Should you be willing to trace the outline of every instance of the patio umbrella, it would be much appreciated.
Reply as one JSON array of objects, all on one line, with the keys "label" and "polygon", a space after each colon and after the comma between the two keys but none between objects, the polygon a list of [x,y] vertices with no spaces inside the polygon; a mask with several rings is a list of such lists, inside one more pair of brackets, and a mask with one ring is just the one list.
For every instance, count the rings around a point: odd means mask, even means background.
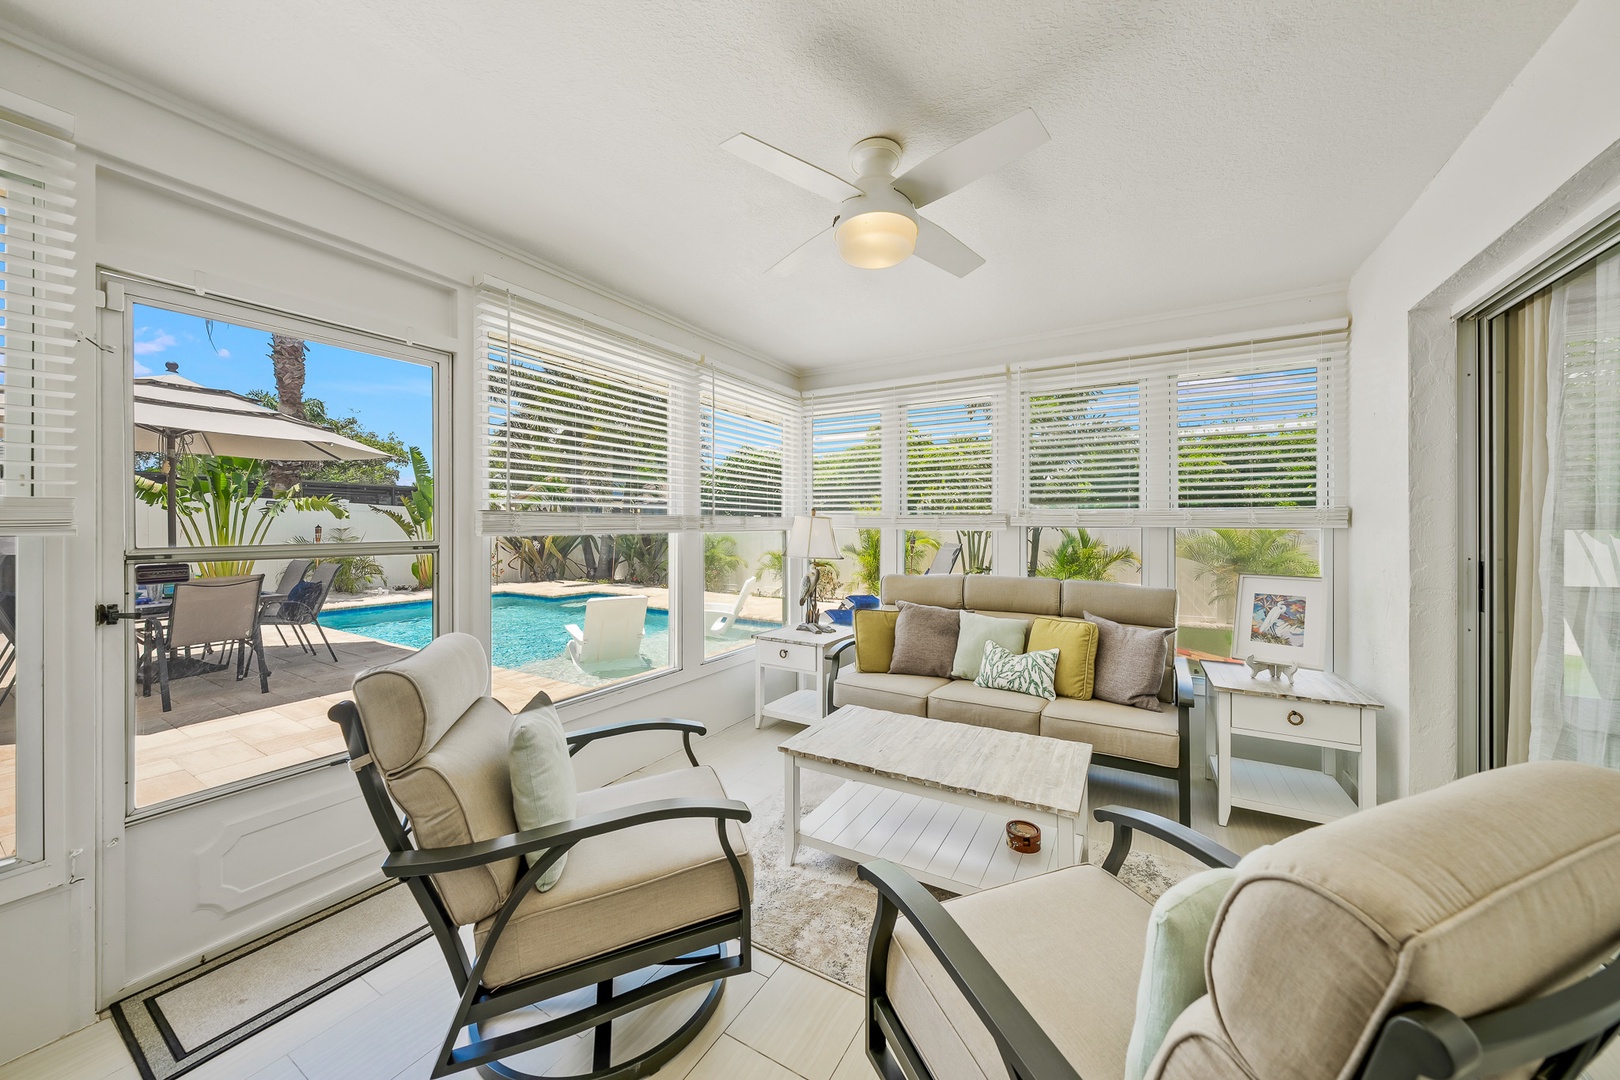
[{"label": "patio umbrella", "polygon": [[166,375],[133,379],[133,417],[136,452],[160,452],[165,459],[169,546],[177,545],[175,464],[182,449],[193,454],[287,461],[346,461],[388,458],[389,454],[310,423],[278,412],[234,392],[201,386],[177,374],[174,364]]}]

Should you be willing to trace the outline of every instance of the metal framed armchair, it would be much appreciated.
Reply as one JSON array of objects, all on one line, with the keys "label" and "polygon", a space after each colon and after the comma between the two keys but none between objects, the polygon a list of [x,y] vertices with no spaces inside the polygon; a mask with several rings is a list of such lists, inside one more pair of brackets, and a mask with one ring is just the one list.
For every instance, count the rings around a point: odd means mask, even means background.
[{"label": "metal framed armchair", "polygon": [[[566,733],[570,756],[592,743],[627,733],[665,730],[680,733],[691,767],[579,793],[575,819],[520,833],[514,819],[506,754],[513,714],[485,693],[490,667],[480,642],[466,634],[448,634],[402,661],[363,673],[355,682],[355,700],[336,704],[328,715],[341,726],[365,801],[389,851],[382,870],[411,888],[449,966],[460,999],[432,1073],[434,1078],[476,1067],[482,1076],[526,1080],[531,1076],[508,1058],[594,1029],[592,1080],[649,1076],[687,1045],[716,1011],[727,977],[751,971],[752,863],[739,826],[751,816],[746,804],[728,799],[713,769],[697,764],[690,737],[706,730],[700,722],[666,719],[631,721]],[[692,987],[710,987],[693,1012],[658,1045],[625,1061],[613,1061],[612,1020]],[[525,1007],[575,991],[595,989],[593,1002],[556,1017]],[[566,852],[569,861],[555,888],[538,893],[535,882]],[[615,979],[662,964],[666,973],[616,989]],[[520,856],[544,850],[545,855],[526,868]],[[474,951],[469,954],[461,928],[470,928]],[[550,704],[542,692],[525,709]],[[512,1013],[533,1017],[513,1027]]]},{"label": "metal framed armchair", "polygon": [[1125,1073],[1150,906],[1115,879],[1137,830],[1159,837],[1208,865],[1238,867],[1203,952],[1207,991],[1177,1016],[1146,1071],[1146,1080],[1254,1080],[1260,1078],[1399,1080],[1516,1077],[1555,1080],[1578,1077],[1620,1026],[1620,772],[1569,763],[1540,763],[1481,774],[1301,833],[1244,859],[1173,821],[1122,807],[1099,808],[1095,817],[1115,825],[1114,844],[1102,866],[1073,867],[941,904],[897,866],[872,862],[859,870],[880,892],[867,965],[867,1053],[884,1080],[938,1080],[1008,1076],[1021,1080],[1116,1080]]},{"label": "metal framed armchair", "polygon": [[[275,627],[284,647],[286,643],[282,628],[290,628],[303,649],[318,657],[318,652],[313,645],[309,632],[312,626],[328,649],[334,663],[338,659],[317,618],[330,594],[339,565],[336,561],[326,561],[316,568],[307,583],[301,577],[286,588],[283,600],[265,602],[260,618],[261,624]],[[292,589],[300,584],[313,587],[314,593],[297,600],[291,597]],[[292,573],[290,568],[283,580]]]}]

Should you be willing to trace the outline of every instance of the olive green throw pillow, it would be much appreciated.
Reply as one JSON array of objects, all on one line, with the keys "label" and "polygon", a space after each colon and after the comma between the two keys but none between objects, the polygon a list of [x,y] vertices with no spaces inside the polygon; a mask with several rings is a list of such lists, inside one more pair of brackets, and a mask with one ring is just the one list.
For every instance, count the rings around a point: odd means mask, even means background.
[{"label": "olive green throw pillow", "polygon": [[1093,685],[1098,636],[1097,625],[1082,619],[1043,618],[1035,619],[1030,629],[1026,650],[1031,652],[1056,648],[1059,652],[1054,686],[1058,696],[1079,699],[1090,699],[1093,695]]},{"label": "olive green throw pillow", "polygon": [[994,641],[1009,653],[1021,654],[1025,651],[1026,623],[1019,619],[1001,619],[964,611],[960,615],[957,645],[951,672],[953,678],[972,680],[978,678],[987,641]]},{"label": "olive green throw pillow", "polygon": [[[515,718],[509,737],[509,766],[514,815],[518,829],[524,831],[568,821],[576,816],[577,787],[562,724],[555,708],[550,705],[525,711]],[[568,856],[564,855],[542,875],[537,884],[539,891],[548,891],[560,878]],[[542,849],[525,856],[531,868],[549,849]]]},{"label": "olive green throw pillow", "polygon": [[855,637],[855,655],[857,671],[865,673],[885,673],[889,671],[895,643],[895,627],[899,614],[899,610],[873,609],[853,611],[853,625]]}]

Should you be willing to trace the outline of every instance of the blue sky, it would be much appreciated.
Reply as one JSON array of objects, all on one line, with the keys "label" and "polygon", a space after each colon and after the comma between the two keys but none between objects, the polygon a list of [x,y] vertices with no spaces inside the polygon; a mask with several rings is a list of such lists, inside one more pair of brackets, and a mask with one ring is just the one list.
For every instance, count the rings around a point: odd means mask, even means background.
[{"label": "blue sky", "polygon": [[[309,341],[304,396],[325,401],[329,415],[356,415],[364,426],[381,434],[395,433],[408,445],[418,445],[432,463],[432,385],[429,367]],[[270,333],[216,320],[211,343],[202,318],[143,305],[134,306],[134,376],[162,375],[168,362],[178,363],[180,375],[200,385],[242,393],[276,389],[269,354]],[[412,483],[412,470],[405,464],[401,469],[401,483]]]}]

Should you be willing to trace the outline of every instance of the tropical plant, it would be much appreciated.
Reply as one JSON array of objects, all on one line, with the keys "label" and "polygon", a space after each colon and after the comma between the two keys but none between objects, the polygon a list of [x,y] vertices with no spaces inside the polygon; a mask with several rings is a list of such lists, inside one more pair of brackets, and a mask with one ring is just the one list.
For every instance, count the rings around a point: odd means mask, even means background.
[{"label": "tropical plant", "polygon": [[553,580],[567,576],[574,567],[573,555],[592,538],[575,535],[546,535],[537,537],[508,536],[500,537],[495,547],[495,574],[498,579],[502,571],[517,570],[522,581]]},{"label": "tropical plant", "polygon": [[756,572],[762,579],[773,576],[780,582],[785,582],[785,555],[783,550],[776,549],[763,552],[757,567]]},{"label": "tropical plant", "polygon": [[[396,485],[399,481],[400,466],[408,460],[408,446],[394,433],[382,434],[367,428],[357,415],[339,416],[331,412],[323,398],[300,397],[303,418],[319,427],[384,452],[388,457],[367,460],[276,463],[291,469],[294,476],[323,482],[380,485]],[[271,390],[248,390],[244,396],[263,406],[280,411],[280,397]]]},{"label": "tropical plant", "polygon": [[958,530],[956,534],[957,540],[962,549],[964,570],[965,574],[988,574],[991,570],[991,549],[993,534],[990,530]]},{"label": "tropical plant", "polygon": [[1296,530],[1215,528],[1181,533],[1176,540],[1177,556],[1198,565],[1196,576],[1209,584],[1209,601],[1224,611],[1235,600],[1238,578],[1246,574],[1312,577],[1320,574],[1319,562],[1304,549],[1301,533]]},{"label": "tropical plant", "polygon": [[1114,567],[1122,565],[1140,567],[1140,557],[1128,546],[1118,547],[1109,545],[1099,538],[1094,537],[1084,528],[1060,530],[1060,539],[1038,570],[1038,576],[1061,579],[1110,580]]},{"label": "tropical plant", "polygon": [[905,574],[920,574],[930,552],[937,552],[940,546],[939,538],[930,533],[917,530],[906,530],[903,535],[905,556]]},{"label": "tropical plant", "polygon": [[857,539],[854,543],[843,545],[842,552],[856,563],[850,579],[850,585],[867,593],[878,594],[881,584],[881,529],[864,529],[857,530]]},{"label": "tropical plant", "polygon": [[[434,484],[429,463],[419,447],[411,446],[407,451],[415,478],[415,485],[399,510],[373,506],[374,511],[384,514],[398,526],[409,540],[431,540],[433,533]],[[432,554],[424,552],[418,555],[410,566],[419,588],[431,588],[434,580],[434,560]]]},{"label": "tropical plant", "polygon": [[745,562],[737,553],[737,542],[733,536],[722,534],[704,534],[704,567],[705,589],[709,591],[725,591],[734,585],[737,573],[745,567]]},{"label": "tropical plant", "polygon": [[[249,458],[184,455],[176,462],[174,510],[179,527],[191,547],[248,547],[260,544],[274,519],[288,509],[329,512],[337,519],[347,518],[347,510],[330,496],[300,497],[296,485],[278,493],[271,490],[269,471],[265,462]],[[169,510],[169,496],[166,484],[137,474],[134,493],[142,502]],[[256,560],[231,560],[200,563],[198,576],[231,576],[251,573]]]},{"label": "tropical plant", "polygon": [[[375,557],[366,555],[335,558],[319,558],[312,560],[312,567],[334,561],[338,563],[338,569],[332,581],[332,592],[355,594],[365,592],[372,582],[385,576],[384,568]],[[346,527],[334,527],[326,538],[326,542],[346,544],[360,542],[363,538]],[[293,538],[292,543],[302,544],[311,543],[308,539],[300,535]]]},{"label": "tropical plant", "polygon": [[614,537],[614,550],[619,560],[625,564],[627,580],[636,584],[663,587],[668,585],[669,551],[669,539],[667,534],[626,534]]}]

